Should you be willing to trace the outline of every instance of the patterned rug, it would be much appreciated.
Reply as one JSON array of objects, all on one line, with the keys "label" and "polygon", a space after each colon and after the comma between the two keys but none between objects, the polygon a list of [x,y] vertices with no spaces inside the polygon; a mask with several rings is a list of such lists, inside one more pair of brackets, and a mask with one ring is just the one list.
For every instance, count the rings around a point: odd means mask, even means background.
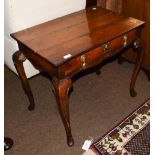
[{"label": "patterned rug", "polygon": [[128,116],[116,126],[102,137],[91,145],[90,149],[82,155],[149,155],[150,153],[150,99],[149,99],[139,107]]}]

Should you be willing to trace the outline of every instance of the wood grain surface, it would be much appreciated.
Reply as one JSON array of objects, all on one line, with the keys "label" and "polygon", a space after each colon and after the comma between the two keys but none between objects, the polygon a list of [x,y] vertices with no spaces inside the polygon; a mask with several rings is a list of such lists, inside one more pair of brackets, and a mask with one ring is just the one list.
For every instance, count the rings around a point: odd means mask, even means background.
[{"label": "wood grain surface", "polygon": [[[133,29],[138,26],[142,26],[143,22],[129,17],[125,17],[113,12],[97,7],[95,10],[91,8],[74,13],[42,24],[35,26],[13,34],[11,36],[26,46],[34,52],[55,66],[58,66],[83,53],[98,47],[102,45],[105,41],[111,40]],[[69,54],[70,57],[66,59],[63,57]]]}]

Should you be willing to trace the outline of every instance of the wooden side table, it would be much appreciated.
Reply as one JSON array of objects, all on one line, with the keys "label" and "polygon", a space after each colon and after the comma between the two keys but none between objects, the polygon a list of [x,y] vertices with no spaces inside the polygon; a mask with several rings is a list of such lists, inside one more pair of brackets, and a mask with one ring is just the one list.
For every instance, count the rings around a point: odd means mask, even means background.
[{"label": "wooden side table", "polygon": [[143,43],[139,37],[142,28],[145,22],[129,17],[125,17],[116,13],[98,7],[96,8],[91,8],[84,10],[59,18],[18,32],[10,35],[18,42],[19,50],[13,56],[13,61],[14,63],[22,83],[24,89],[29,99],[30,103],[28,109],[33,110],[35,106],[33,96],[24,70],[23,63],[27,58],[39,69],[46,72],[53,78],[52,83],[53,90],[57,101],[60,113],[66,132],[68,145],[71,146],[75,143],[74,142],[71,131],[69,115],[68,93],[69,89],[72,85],[72,77],[76,74],[81,71],[95,66],[100,63],[105,59],[114,55],[118,53],[123,49],[132,46],[137,53],[137,59],[135,67],[132,76],[130,86],[130,96],[137,96],[134,88],[143,55],[142,48]]}]

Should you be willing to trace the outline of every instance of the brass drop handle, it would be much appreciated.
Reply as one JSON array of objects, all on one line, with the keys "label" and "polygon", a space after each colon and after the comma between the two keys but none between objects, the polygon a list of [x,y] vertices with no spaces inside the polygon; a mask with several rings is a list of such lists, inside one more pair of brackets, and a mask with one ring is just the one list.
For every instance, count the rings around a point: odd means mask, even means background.
[{"label": "brass drop handle", "polygon": [[108,42],[104,44],[103,43],[102,47],[104,51],[108,50],[109,48],[109,42]]},{"label": "brass drop handle", "polygon": [[84,70],[86,67],[86,59],[85,55],[82,55],[80,59],[81,59],[82,65],[81,65]]},{"label": "brass drop handle", "polygon": [[127,44],[128,39],[128,35],[126,33],[123,37],[124,42],[124,46],[128,45]]}]

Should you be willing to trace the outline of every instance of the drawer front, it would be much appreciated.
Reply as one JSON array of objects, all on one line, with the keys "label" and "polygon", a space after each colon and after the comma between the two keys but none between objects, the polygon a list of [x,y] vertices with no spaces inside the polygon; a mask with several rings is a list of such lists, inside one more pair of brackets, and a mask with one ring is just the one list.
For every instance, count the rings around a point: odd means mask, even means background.
[{"label": "drawer front", "polygon": [[125,34],[110,41],[105,43],[101,46],[90,51],[86,53],[71,60],[63,65],[59,68],[59,73],[58,73],[60,78],[62,78],[68,76],[72,76],[76,74],[78,72],[94,66],[95,66],[100,63],[105,59],[108,57],[110,57],[116,54],[122,49],[131,44],[138,38],[138,28],[137,30],[135,29]]}]

